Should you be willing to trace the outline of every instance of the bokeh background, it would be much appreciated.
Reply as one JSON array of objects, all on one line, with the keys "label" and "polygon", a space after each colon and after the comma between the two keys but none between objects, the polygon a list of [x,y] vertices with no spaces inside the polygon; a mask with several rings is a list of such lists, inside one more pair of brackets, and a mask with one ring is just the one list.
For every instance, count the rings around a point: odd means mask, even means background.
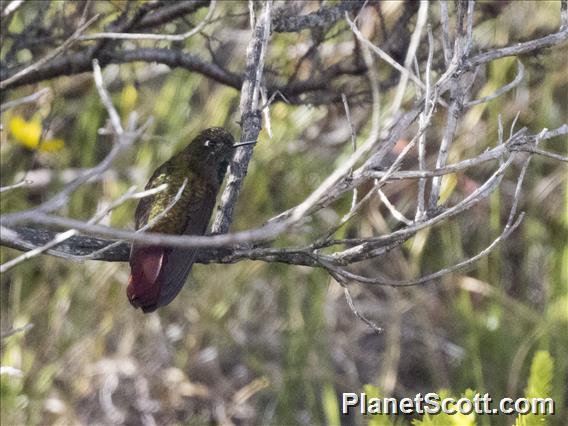
[{"label": "bokeh background", "polygon": [[[470,389],[497,398],[526,396],[531,364],[539,352],[532,376],[541,378],[540,389],[555,398],[559,412],[548,424],[561,424],[566,417],[568,354],[568,196],[565,164],[535,156],[528,171],[519,207],[527,213],[522,226],[503,244],[469,270],[423,285],[403,289],[350,286],[358,310],[385,330],[380,336],[355,317],[346,304],[341,287],[320,269],[246,260],[233,265],[194,265],[191,281],[172,304],[148,316],[131,308],[124,293],[130,267],[125,263],[86,262],[77,263],[48,256],[35,257],[0,277],[2,333],[21,326],[27,329],[2,339],[1,365],[17,369],[1,375],[1,420],[4,425],[43,424],[363,424],[406,424],[413,419],[339,417],[340,392],[367,392],[371,395],[404,397],[434,391],[458,397]],[[61,213],[85,220],[135,184],[142,188],[152,171],[207,126],[224,126],[239,137],[239,91],[193,73],[156,64],[138,63],[106,66],[103,75],[123,120],[134,110],[143,119],[153,117],[154,123],[148,132],[117,159],[110,171],[76,191]],[[1,185],[11,184],[28,171],[35,183],[1,195],[2,214],[33,207],[61,188],[80,169],[96,165],[111,148],[112,138],[97,133],[108,119],[89,72],[26,86],[1,94],[3,102],[49,86],[51,94],[34,103],[2,112]],[[303,200],[351,151],[349,132],[342,103],[292,105],[277,100],[270,109],[272,137],[262,130],[237,208],[232,230],[250,229]],[[525,81],[512,92],[465,112],[449,159],[452,163],[496,144],[498,113],[507,127],[519,111],[518,127],[527,126],[532,134],[567,122],[568,57],[565,46],[521,57],[526,69]],[[507,218],[519,168],[514,166],[491,198],[437,228],[420,233],[402,247],[357,269],[368,275],[380,273],[395,279],[411,279],[476,254],[498,236]],[[559,26],[559,2],[482,2],[478,4],[474,49],[505,45],[555,32]],[[209,44],[232,70],[242,70],[250,29],[247,3],[219,2],[217,7],[223,17],[206,32],[212,37],[194,36],[178,46],[206,57]],[[277,80],[291,73],[312,35],[308,32],[274,35],[269,44],[267,78]],[[339,235],[380,235],[401,226],[375,198]],[[72,15],[81,2],[31,2],[22,7],[10,24],[12,32],[24,31],[40,13]],[[516,59],[505,57],[480,70],[475,94],[485,96],[515,77]],[[450,204],[481,184],[491,170],[486,167],[446,178],[443,196]],[[319,60],[330,62],[354,38],[343,21],[328,29]],[[297,239],[309,242],[327,224],[349,211],[350,198],[328,207]],[[401,211],[413,211],[415,181],[387,185],[385,192]],[[103,223],[132,230],[135,202],[128,202],[115,210]],[[370,104],[364,99],[350,102],[360,139],[367,135]],[[512,424],[511,417],[469,416],[452,420],[462,424]],[[98,2],[92,6],[110,22],[125,2]],[[445,121],[441,111],[428,135],[428,143],[437,144]],[[384,16],[387,28],[393,27],[404,6],[395,2]],[[566,154],[565,139],[546,141],[546,149]],[[20,254],[13,249],[0,248],[2,263]],[[388,78],[393,70],[379,63],[379,75]],[[431,5],[430,20],[438,22],[439,6]],[[394,93],[386,88],[381,101],[387,106]],[[377,27],[378,19],[370,10],[364,19]],[[320,7],[316,1],[303,6],[305,13]],[[188,22],[172,26],[171,32],[181,32]],[[206,7],[191,18],[196,22],[206,14]]]}]

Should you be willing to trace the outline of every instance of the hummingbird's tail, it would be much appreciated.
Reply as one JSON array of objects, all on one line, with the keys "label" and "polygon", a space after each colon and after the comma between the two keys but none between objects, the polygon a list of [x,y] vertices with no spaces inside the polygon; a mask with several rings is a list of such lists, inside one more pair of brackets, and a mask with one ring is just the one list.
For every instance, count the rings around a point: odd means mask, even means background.
[{"label": "hummingbird's tail", "polygon": [[160,272],[163,266],[166,253],[163,247],[134,247],[130,255],[131,272],[127,288],[127,295],[130,302],[134,307],[141,307],[144,312],[151,312],[158,308],[158,302],[161,290],[161,285],[159,279]]},{"label": "hummingbird's tail", "polygon": [[127,288],[127,295],[130,302],[134,307],[139,307],[146,313],[154,311],[159,307],[169,304],[177,295],[181,291],[193,264],[196,253],[194,249],[169,249],[157,246],[145,246],[141,247],[133,247],[130,258],[131,272]]}]

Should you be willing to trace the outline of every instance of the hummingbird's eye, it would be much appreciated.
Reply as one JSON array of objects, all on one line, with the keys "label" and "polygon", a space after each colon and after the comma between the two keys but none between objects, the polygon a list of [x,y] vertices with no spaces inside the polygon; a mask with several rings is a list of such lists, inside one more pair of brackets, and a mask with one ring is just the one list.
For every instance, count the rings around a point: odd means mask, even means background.
[{"label": "hummingbird's eye", "polygon": [[211,146],[211,142],[210,140],[206,140],[204,144],[205,147],[209,147]]}]

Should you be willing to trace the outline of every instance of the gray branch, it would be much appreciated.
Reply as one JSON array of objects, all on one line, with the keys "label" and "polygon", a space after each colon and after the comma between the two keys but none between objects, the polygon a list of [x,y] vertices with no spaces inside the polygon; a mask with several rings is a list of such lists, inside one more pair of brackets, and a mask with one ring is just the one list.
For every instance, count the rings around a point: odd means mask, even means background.
[{"label": "gray branch", "polygon": [[[260,94],[262,75],[264,64],[264,59],[270,34],[270,21],[272,1],[268,0],[265,4],[262,16],[258,21],[247,49],[246,71],[242,89],[240,106],[241,112],[241,126],[242,132],[241,141],[256,141],[261,129],[261,115],[258,105]],[[233,216],[234,210],[248,167],[254,148],[253,144],[238,148],[231,163],[226,186],[221,198],[220,206],[212,227],[212,233],[221,234],[228,232]]]}]

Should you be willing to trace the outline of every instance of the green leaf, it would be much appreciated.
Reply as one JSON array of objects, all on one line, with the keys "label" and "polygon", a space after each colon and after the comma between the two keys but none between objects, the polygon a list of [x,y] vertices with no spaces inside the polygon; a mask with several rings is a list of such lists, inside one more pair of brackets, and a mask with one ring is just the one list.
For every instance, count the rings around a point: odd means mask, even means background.
[{"label": "green leaf", "polygon": [[[525,398],[530,400],[534,398],[546,398],[550,397],[552,389],[551,385],[554,366],[554,361],[548,351],[539,351],[535,353],[532,361],[528,383],[525,392]],[[544,414],[531,414],[522,414],[517,417],[515,426],[540,426],[549,424]]]}]

